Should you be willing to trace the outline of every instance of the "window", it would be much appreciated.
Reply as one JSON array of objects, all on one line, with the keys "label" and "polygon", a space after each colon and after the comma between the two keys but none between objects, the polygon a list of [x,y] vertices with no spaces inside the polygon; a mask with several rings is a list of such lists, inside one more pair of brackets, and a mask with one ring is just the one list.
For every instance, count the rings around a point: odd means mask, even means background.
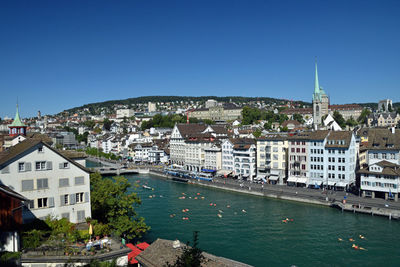
[{"label": "window", "polygon": [[60,206],[64,206],[69,204],[70,200],[69,202],[69,195],[67,194],[63,194],[65,195],[61,195],[60,198]]},{"label": "window", "polygon": [[302,148],[302,153],[305,153],[305,148]]},{"label": "window", "polygon": [[43,189],[48,188],[48,179],[46,178],[42,178],[44,179],[37,179],[37,189]]},{"label": "window", "polygon": [[69,178],[63,178],[59,179],[59,187],[65,187],[69,186]]},{"label": "window", "polygon": [[37,170],[45,170],[46,168],[46,162],[44,161],[40,161],[35,163],[36,169]]},{"label": "window", "polygon": [[48,207],[48,198],[39,198],[38,201],[38,208],[44,208]]},{"label": "window", "polygon": [[43,147],[42,146],[38,148],[38,153],[43,153]]},{"label": "window", "polygon": [[81,193],[77,193],[75,194],[76,198],[76,203],[80,203],[84,202],[83,196],[84,198],[84,194],[82,191]]},{"label": "window", "polygon": [[26,191],[33,190],[34,188],[34,181],[33,179],[31,180],[23,180],[22,183],[22,191]]},{"label": "window", "polygon": [[75,185],[83,185],[84,183],[84,177],[82,176],[80,177],[75,177]]},{"label": "window", "polygon": [[24,172],[25,170],[25,163],[21,162],[19,163],[18,164],[18,171],[20,172]]},{"label": "window", "polygon": [[68,162],[64,162],[59,164],[59,169],[68,169],[69,167],[69,163]]},{"label": "window", "polygon": [[80,210],[82,211],[77,211],[77,216],[78,222],[84,222],[85,220],[85,210]]}]

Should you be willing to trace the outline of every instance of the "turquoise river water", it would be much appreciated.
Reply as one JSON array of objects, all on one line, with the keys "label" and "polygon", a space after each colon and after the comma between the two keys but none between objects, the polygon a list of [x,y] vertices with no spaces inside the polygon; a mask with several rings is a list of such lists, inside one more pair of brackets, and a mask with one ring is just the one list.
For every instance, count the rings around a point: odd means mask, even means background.
[{"label": "turquoise river water", "polygon": [[[173,240],[178,239],[182,242],[192,241],[193,230],[199,231],[199,247],[203,250],[216,255],[229,258],[256,266],[400,266],[400,221],[391,221],[386,218],[367,215],[348,213],[327,207],[259,197],[247,195],[170,181],[149,174],[125,176],[133,183],[137,182],[140,186],[134,189],[142,200],[142,204],[138,209],[139,214],[145,218],[147,224],[151,226],[151,230],[145,238],[150,241],[160,238]],[[365,248],[365,250],[354,250],[352,244]],[[293,219],[287,223],[281,221],[286,218]],[[144,184],[155,190],[143,189]],[[189,208],[188,212],[181,211]],[[189,220],[182,220],[186,216]],[[361,240],[360,235],[366,237]],[[355,241],[348,241],[351,237]]]}]

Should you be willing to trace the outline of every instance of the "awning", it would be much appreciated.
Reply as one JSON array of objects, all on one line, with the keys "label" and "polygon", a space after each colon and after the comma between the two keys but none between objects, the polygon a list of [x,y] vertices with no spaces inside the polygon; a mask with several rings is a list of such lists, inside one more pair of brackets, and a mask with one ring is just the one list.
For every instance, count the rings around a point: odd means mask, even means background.
[{"label": "awning", "polygon": [[337,183],[333,181],[328,181],[328,186],[333,186]]},{"label": "awning", "polygon": [[287,182],[297,182],[297,177],[291,176],[287,179]]},{"label": "awning", "polygon": [[306,184],[307,182],[307,178],[297,178],[297,183],[301,183]]},{"label": "awning", "polygon": [[205,172],[213,173],[217,171],[216,170],[210,169],[203,169],[200,171]]},{"label": "awning", "polygon": [[219,175],[228,175],[232,173],[232,171],[230,170],[218,170],[217,173]]},{"label": "awning", "polygon": [[279,170],[271,170],[271,175],[279,176],[280,172]]},{"label": "awning", "polygon": [[280,178],[277,176],[270,176],[269,179],[271,181],[276,181]]},{"label": "awning", "polygon": [[339,182],[335,185],[338,187],[346,187],[347,185],[348,184],[343,182]]}]

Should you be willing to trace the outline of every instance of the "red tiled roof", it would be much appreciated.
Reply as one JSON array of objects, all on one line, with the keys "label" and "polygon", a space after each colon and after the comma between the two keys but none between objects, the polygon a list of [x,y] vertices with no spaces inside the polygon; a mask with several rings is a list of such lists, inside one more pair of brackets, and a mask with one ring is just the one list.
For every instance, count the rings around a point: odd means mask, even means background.
[{"label": "red tiled roof", "polygon": [[129,243],[128,245],[127,243],[127,247],[131,248],[132,250],[128,255],[128,259],[129,263],[134,264],[138,263],[138,261],[134,258],[137,256],[143,251],[141,250]]},{"label": "red tiled roof", "polygon": [[146,242],[142,242],[144,243],[141,243],[135,246],[142,250],[144,250],[148,247],[151,246]]}]

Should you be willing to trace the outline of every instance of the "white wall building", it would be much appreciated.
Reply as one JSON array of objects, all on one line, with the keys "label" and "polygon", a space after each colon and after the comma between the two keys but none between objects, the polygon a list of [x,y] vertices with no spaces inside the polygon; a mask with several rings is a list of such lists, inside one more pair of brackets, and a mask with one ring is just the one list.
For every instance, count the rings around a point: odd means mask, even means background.
[{"label": "white wall building", "polygon": [[5,155],[0,158],[0,182],[9,187],[18,193],[30,200],[29,208],[23,209],[23,217],[26,222],[35,217],[42,219],[49,215],[59,218],[66,217],[73,223],[84,222],[86,217],[91,217],[90,190],[90,180],[89,173],[84,167],[65,157],[40,140],[28,139],[13,147]]},{"label": "white wall building", "polygon": [[118,109],[116,112],[116,118],[118,119],[129,118],[133,116],[134,116],[134,110],[130,109]]}]

